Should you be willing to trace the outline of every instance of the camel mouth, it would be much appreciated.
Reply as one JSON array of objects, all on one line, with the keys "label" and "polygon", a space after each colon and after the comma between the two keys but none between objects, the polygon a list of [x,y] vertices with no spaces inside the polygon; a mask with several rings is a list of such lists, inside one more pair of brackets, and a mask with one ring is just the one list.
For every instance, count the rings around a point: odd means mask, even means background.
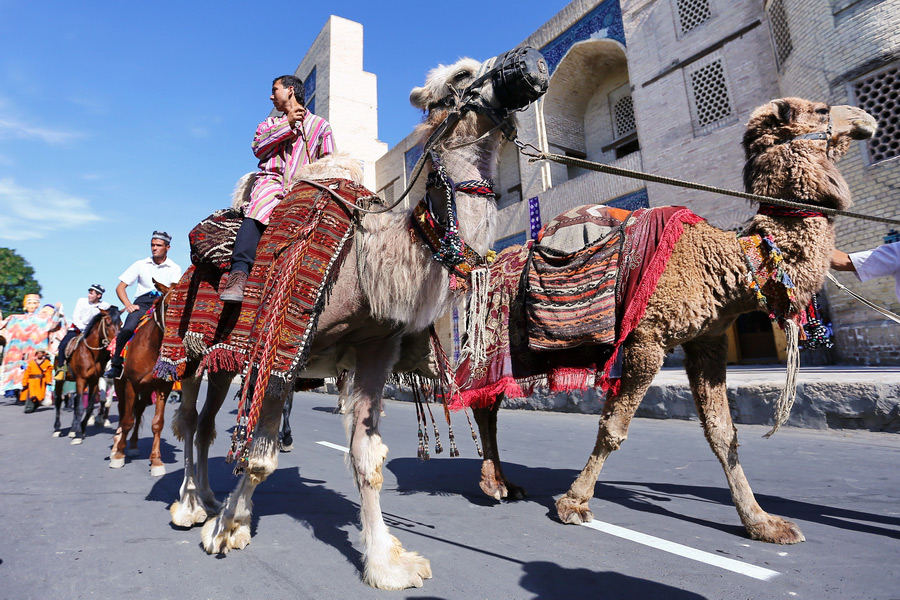
[{"label": "camel mouth", "polygon": [[853,129],[849,132],[849,136],[853,139],[860,140],[872,139],[877,131],[877,124],[871,121],[865,120],[852,120]]}]

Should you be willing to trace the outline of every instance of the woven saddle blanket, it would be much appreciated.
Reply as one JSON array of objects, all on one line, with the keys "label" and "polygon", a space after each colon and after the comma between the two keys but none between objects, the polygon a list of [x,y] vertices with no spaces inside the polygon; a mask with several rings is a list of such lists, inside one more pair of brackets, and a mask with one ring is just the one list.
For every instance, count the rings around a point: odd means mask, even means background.
[{"label": "woven saddle blanket", "polygon": [[303,367],[318,316],[326,302],[328,293],[352,244],[348,244],[355,230],[353,205],[370,202],[374,195],[363,186],[344,179],[329,179],[316,182],[342,197],[351,207],[334,199],[330,193],[307,183],[298,183],[276,208],[258,246],[256,260],[244,291],[244,300],[240,305],[223,303],[218,296],[227,279],[223,271],[212,265],[191,266],[185,273],[170,296],[166,317],[166,331],[155,375],[168,380],[184,378],[188,364],[199,370],[241,372],[250,360],[264,363],[268,373],[284,380]]},{"label": "woven saddle blanket", "polygon": [[[530,284],[528,266],[537,253],[532,251],[532,243],[505,249],[490,266],[490,283],[485,307],[478,311],[488,315],[482,347],[474,348],[465,344],[456,372],[456,381],[459,391],[451,401],[451,409],[491,406],[501,393],[509,398],[527,397],[538,386],[548,387],[551,392],[574,391],[597,387],[616,393],[618,376],[612,372],[622,344],[643,317],[649,300],[685,226],[698,223],[704,220],[684,207],[671,206],[636,210],[625,221],[618,253],[618,284],[614,287],[616,334],[610,342],[583,342],[578,346],[535,351],[530,343],[532,323],[528,314],[526,284]],[[601,231],[590,224],[586,229],[592,237]],[[548,224],[543,240],[553,231]],[[544,330],[548,336],[555,333],[549,327]],[[569,242],[578,237],[568,235]],[[607,258],[598,262],[613,262]]]}]

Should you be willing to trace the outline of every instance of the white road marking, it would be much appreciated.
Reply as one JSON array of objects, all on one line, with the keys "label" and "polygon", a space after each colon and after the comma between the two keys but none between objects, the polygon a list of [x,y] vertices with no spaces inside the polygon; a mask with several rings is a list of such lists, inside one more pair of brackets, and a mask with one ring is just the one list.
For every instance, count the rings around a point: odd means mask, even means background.
[{"label": "white road marking", "polygon": [[315,443],[347,453],[349,452],[349,448],[335,444],[325,441],[319,441]]},{"label": "white road marking", "polygon": [[[781,574],[779,572],[734,560],[655,537],[610,524],[595,520],[589,523],[583,523],[582,525],[599,531],[690,559],[708,564],[757,579],[767,581]],[[325,441],[317,441],[318,444],[347,453],[349,448]]]},{"label": "white road marking", "polygon": [[757,579],[767,581],[781,574],[779,572],[745,563],[718,555],[710,553],[610,524],[595,520],[581,525],[612,535],[661,550],[686,558],[708,564]]}]

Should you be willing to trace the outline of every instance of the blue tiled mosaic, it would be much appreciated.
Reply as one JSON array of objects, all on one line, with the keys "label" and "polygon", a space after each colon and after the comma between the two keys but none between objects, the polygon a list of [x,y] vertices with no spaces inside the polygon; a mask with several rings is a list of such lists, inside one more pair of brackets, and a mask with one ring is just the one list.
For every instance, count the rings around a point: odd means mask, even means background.
[{"label": "blue tiled mosaic", "polygon": [[618,197],[604,204],[608,206],[631,211],[641,208],[649,208],[649,199],[647,190],[644,187],[643,189]]},{"label": "blue tiled mosaic", "polygon": [[624,28],[619,0],[605,0],[585,15],[560,35],[540,49],[548,65],[551,75],[566,53],[575,43],[591,39],[613,39],[625,46]]}]

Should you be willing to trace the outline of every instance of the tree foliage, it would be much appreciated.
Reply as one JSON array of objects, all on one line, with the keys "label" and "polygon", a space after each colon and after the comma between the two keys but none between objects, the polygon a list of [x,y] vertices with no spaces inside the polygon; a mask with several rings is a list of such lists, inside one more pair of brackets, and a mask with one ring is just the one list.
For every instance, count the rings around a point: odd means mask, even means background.
[{"label": "tree foliage", "polygon": [[23,300],[26,294],[40,294],[42,288],[34,276],[34,270],[26,260],[11,249],[0,247],[0,310],[5,318],[6,316],[23,312]]}]

